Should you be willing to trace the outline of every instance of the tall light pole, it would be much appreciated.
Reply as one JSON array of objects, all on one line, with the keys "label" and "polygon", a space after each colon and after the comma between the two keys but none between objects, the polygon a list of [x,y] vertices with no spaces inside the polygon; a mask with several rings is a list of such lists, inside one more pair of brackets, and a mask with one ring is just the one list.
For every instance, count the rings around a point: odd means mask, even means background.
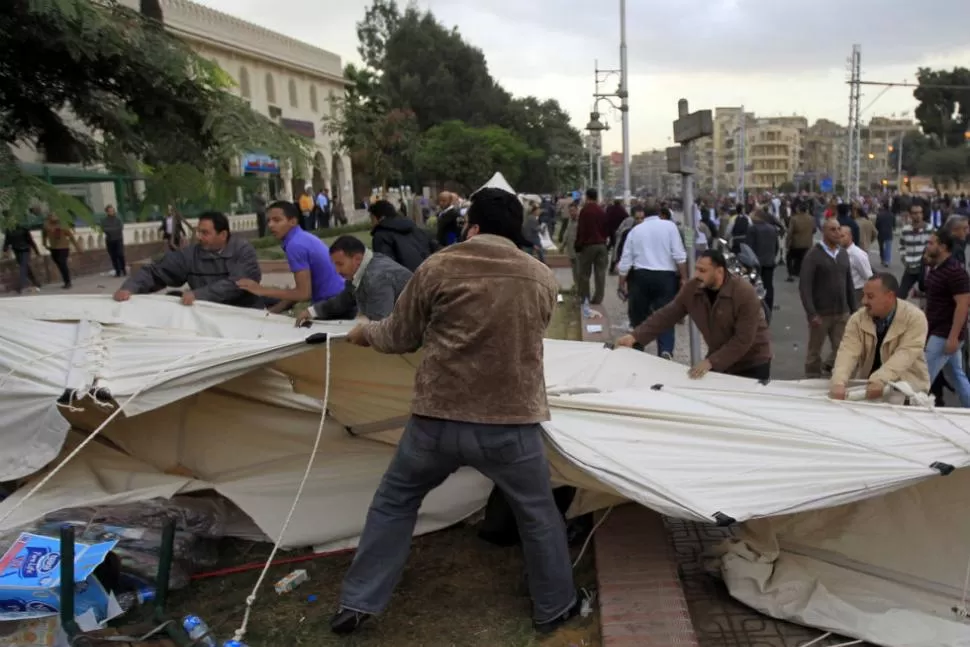
[{"label": "tall light pole", "polygon": [[631,160],[628,92],[628,63],[626,33],[626,0],[620,0],[620,86],[617,93],[621,101],[622,131],[623,196],[625,208],[630,209],[631,193],[631,173],[630,166]]},{"label": "tall light pole", "polygon": [[590,133],[591,147],[596,153],[596,161],[597,181],[596,186],[599,200],[603,200],[602,154],[602,131],[607,130],[608,126],[604,124],[600,121],[600,114],[594,110],[590,115],[590,120],[585,129]]}]

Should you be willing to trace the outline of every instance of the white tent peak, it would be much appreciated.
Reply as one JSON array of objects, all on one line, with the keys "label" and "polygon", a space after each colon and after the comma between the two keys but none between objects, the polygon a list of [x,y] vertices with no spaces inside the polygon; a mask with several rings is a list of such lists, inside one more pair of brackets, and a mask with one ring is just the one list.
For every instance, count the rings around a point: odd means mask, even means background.
[{"label": "white tent peak", "polygon": [[489,188],[499,189],[513,195],[517,195],[515,191],[504,177],[501,172],[496,172],[485,184],[473,193],[471,195],[472,198],[478,193],[483,190]]}]

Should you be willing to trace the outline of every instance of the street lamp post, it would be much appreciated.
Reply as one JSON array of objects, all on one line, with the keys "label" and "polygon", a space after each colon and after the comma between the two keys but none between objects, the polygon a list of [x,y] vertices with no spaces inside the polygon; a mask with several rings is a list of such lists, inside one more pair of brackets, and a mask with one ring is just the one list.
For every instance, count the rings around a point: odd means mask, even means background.
[{"label": "street lamp post", "polygon": [[[619,0],[620,26],[620,70],[600,70],[597,63],[595,74],[595,83],[593,113],[597,114],[597,107],[600,100],[605,100],[621,112],[622,132],[622,154],[623,196],[624,204],[629,210],[631,198],[631,177],[630,166],[631,162],[630,139],[628,77],[628,59],[626,29],[626,0]],[[613,93],[602,93],[598,90],[600,85],[611,73],[619,76],[619,88]],[[620,99],[620,105],[616,106],[610,99],[614,97]]]},{"label": "street lamp post", "polygon": [[629,209],[631,200],[630,139],[629,109],[628,98],[628,63],[626,33],[626,0],[620,0],[620,86],[617,94],[621,100],[622,132],[623,196],[625,208]]},{"label": "street lamp post", "polygon": [[609,128],[600,121],[600,114],[594,110],[590,115],[590,120],[585,129],[590,133],[591,149],[595,149],[596,155],[596,159],[597,179],[596,184],[599,200],[603,200],[602,154],[602,132]]}]

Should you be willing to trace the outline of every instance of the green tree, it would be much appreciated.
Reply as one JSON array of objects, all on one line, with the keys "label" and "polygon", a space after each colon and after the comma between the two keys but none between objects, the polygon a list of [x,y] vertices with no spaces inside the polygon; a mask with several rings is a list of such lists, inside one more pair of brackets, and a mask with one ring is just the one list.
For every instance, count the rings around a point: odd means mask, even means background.
[{"label": "green tree", "polygon": [[26,213],[29,200],[36,198],[77,211],[83,208],[45,183],[22,173],[11,147],[37,147],[50,163],[103,164],[114,169],[156,178],[157,193],[163,193],[161,178],[195,172],[198,186],[211,186],[229,167],[230,160],[246,151],[257,150],[304,165],[309,146],[229,93],[232,81],[218,66],[191,51],[188,45],[162,28],[158,0],[142,1],[147,17],[112,0],[8,0],[0,17],[0,141],[0,203],[15,216]]},{"label": "green tree", "polygon": [[957,67],[950,71],[919,68],[917,75],[918,86],[914,91],[914,96],[919,103],[915,115],[925,134],[931,136],[943,147],[950,147],[963,145],[965,134],[970,128],[970,69]]},{"label": "green tree", "polygon": [[416,166],[422,176],[444,183],[452,183],[455,189],[467,193],[479,187],[496,171],[500,171],[513,186],[518,182],[525,162],[531,158],[540,156],[542,152],[531,148],[511,131],[497,126],[472,127],[456,119],[433,127],[426,132],[417,151]]},{"label": "green tree", "polygon": [[935,184],[939,185],[947,180],[959,184],[970,175],[970,149],[963,147],[952,147],[927,151],[919,160],[920,173],[931,176]]},{"label": "green tree", "polygon": [[580,133],[571,125],[569,116],[554,99],[540,101],[533,96],[515,100],[510,104],[508,127],[521,137],[531,148],[541,151],[542,155],[533,157],[526,161],[521,180],[523,186],[534,192],[558,192],[562,187],[577,184],[580,180],[584,166],[583,142]]},{"label": "green tree", "polygon": [[[347,75],[353,82],[343,113],[333,125],[347,143],[362,140],[351,131],[368,121],[354,116],[368,104],[383,106],[382,110],[399,108],[413,113],[420,133],[427,133],[435,126],[450,121],[460,121],[471,127],[499,126],[513,132],[534,153],[523,157],[523,168],[509,175],[517,177],[524,190],[551,191],[578,181],[583,169],[581,135],[569,124],[569,117],[555,101],[542,101],[531,97],[515,100],[490,76],[483,52],[465,42],[457,29],[447,29],[429,12],[422,13],[412,5],[402,12],[393,0],[375,0],[357,27],[361,55],[366,68]],[[412,185],[432,177],[421,176],[420,171],[430,168],[428,164],[416,165],[404,158],[397,160]],[[448,179],[444,173],[434,179]]]},{"label": "green tree", "polygon": [[[902,170],[904,175],[915,175],[922,172],[920,168],[920,161],[926,153],[936,147],[933,139],[918,131],[911,131],[904,135],[902,143]],[[890,167],[892,171],[897,168],[899,151],[894,144],[894,149],[890,156]]]}]

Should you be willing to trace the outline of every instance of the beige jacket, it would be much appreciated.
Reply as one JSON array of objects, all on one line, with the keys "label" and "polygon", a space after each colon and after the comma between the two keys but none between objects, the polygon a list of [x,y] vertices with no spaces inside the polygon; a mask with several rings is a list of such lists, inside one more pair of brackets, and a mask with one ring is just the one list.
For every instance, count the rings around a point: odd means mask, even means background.
[{"label": "beige jacket", "polygon": [[927,393],[930,383],[924,349],[928,329],[926,317],[917,306],[903,300],[898,300],[895,315],[881,347],[882,366],[869,377],[876,355],[876,328],[871,316],[863,309],[856,311],[847,322],[832,373],[832,385],[846,385],[850,379],[866,379],[870,382],[888,383],[898,381],[905,381],[917,392]]}]

